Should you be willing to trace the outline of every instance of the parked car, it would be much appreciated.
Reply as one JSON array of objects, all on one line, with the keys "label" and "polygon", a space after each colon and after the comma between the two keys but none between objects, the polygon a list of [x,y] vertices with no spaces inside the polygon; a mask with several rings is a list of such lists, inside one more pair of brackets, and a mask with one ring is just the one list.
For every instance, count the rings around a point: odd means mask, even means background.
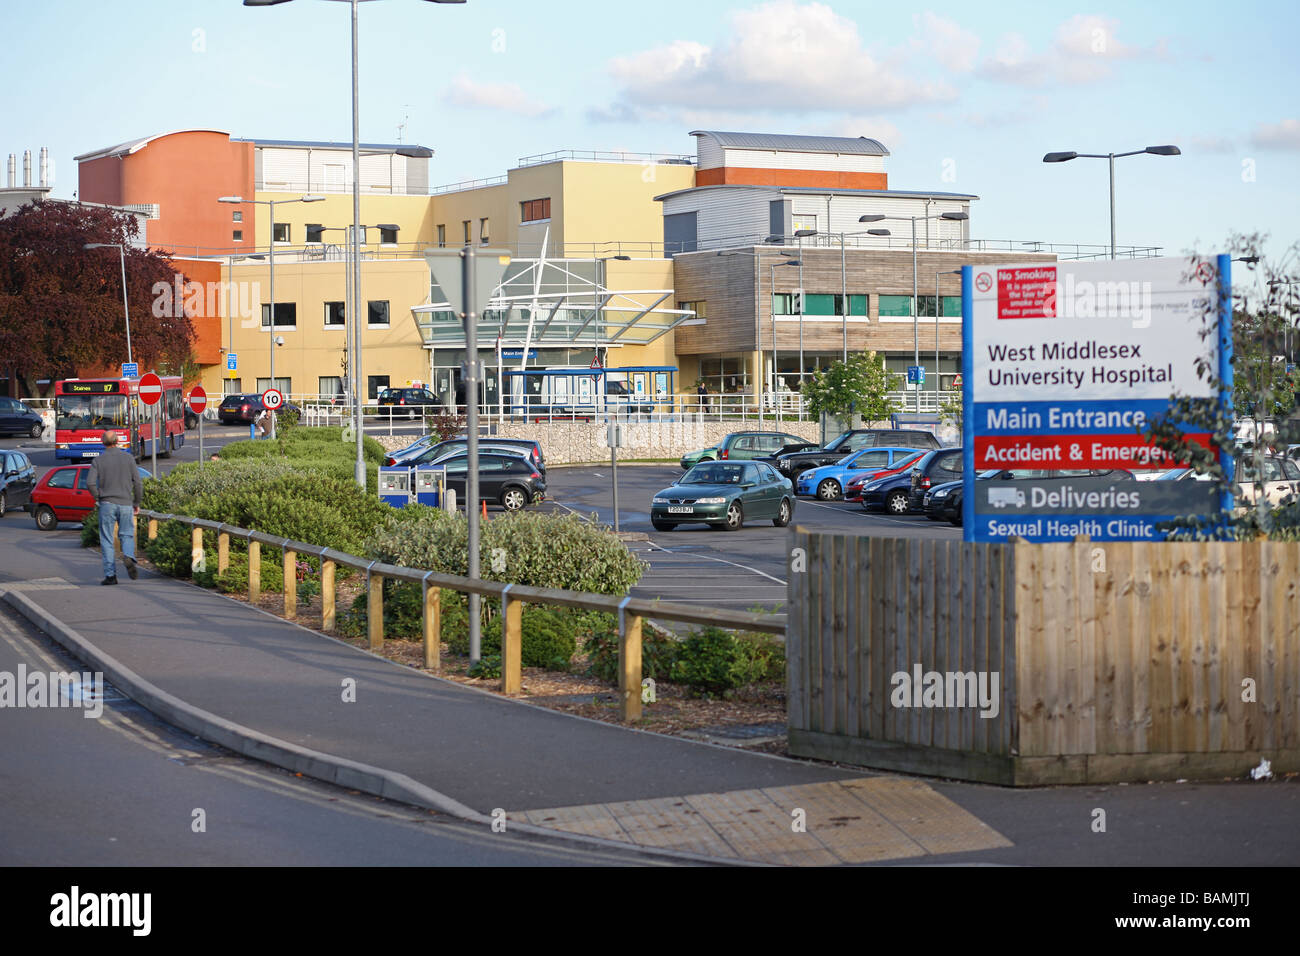
[{"label": "parked car", "polygon": [[854,429],[841,434],[821,448],[779,454],[768,460],[775,465],[782,474],[793,479],[807,469],[834,464],[847,454],[864,448],[886,446],[919,449],[934,449],[939,447],[939,442],[931,432],[921,430],[887,429]]},{"label": "parked car", "polygon": [[7,397],[0,397],[0,434],[13,435],[24,435],[34,438],[41,437],[43,430],[43,421],[40,415],[19,400]]},{"label": "parked car", "polygon": [[750,461],[706,461],[693,466],[676,483],[653,496],[651,504],[651,523],[656,530],[669,531],[681,523],[703,522],[714,529],[739,530],[746,519],[770,519],[776,527],[786,527],[793,517],[795,500],[792,484],[767,463]]},{"label": "parked car", "polygon": [[[426,464],[443,457],[450,450],[461,450],[467,448],[467,439],[463,436],[431,444],[407,454],[395,453],[385,459],[385,465],[395,465],[404,464],[413,467],[422,464]],[[481,451],[490,445],[505,449],[519,449],[526,452],[533,465],[544,475],[546,470],[542,448],[537,440],[486,437],[478,439]]]},{"label": "parked car", "polygon": [[422,436],[410,444],[387,455],[385,459],[385,465],[395,464],[404,457],[414,454],[429,447],[436,442],[435,436],[431,434]]},{"label": "parked car", "polygon": [[749,460],[773,456],[781,447],[794,443],[801,443],[804,439],[786,433],[765,431],[744,431],[727,434],[714,446],[689,452],[682,456],[679,463],[683,469],[689,469],[700,462],[716,460]]},{"label": "parked car", "polygon": [[27,456],[19,451],[0,451],[0,518],[9,509],[20,507],[26,510],[29,505],[32,492],[36,484],[35,470]]},{"label": "parked car", "polygon": [[923,457],[928,451],[912,449],[910,454],[900,460],[891,468],[875,472],[863,472],[849,479],[845,485],[844,494],[844,501],[860,503],[864,486],[870,481],[891,476],[907,470]]},{"label": "parked car", "polygon": [[387,409],[389,414],[394,414],[400,409],[405,409],[409,418],[423,415],[426,411],[442,409],[442,403],[428,388],[412,388],[387,388],[379,393],[377,403],[381,410]]},{"label": "parked car", "polygon": [[[1004,470],[992,469],[978,472],[975,479],[982,481],[989,480],[1008,481],[1033,479],[1089,477],[1113,480],[1131,480],[1136,478],[1135,473],[1125,470]],[[933,520],[946,520],[957,527],[963,524],[962,508],[964,493],[964,482],[959,480],[933,486],[924,498],[923,509],[927,517]]]},{"label": "parked car", "polygon": [[935,450],[923,457],[914,464],[910,473],[911,485],[909,495],[908,510],[914,512],[923,512],[925,494],[932,486],[962,479],[964,450],[960,446]]},{"label": "parked car", "polygon": [[914,449],[902,447],[869,447],[850,454],[834,464],[806,470],[800,474],[795,482],[796,494],[802,496],[814,496],[821,500],[829,501],[841,498],[845,487],[850,479],[866,474],[877,475],[881,472],[889,470],[906,459],[914,458],[916,454]]},{"label": "parked car", "polygon": [[885,511],[894,515],[904,515],[908,513],[912,482],[910,470],[871,480],[863,485],[860,500],[863,511]]},{"label": "parked car", "polygon": [[[264,407],[260,393],[229,394],[223,400],[218,408],[218,420],[222,425],[252,423]],[[300,413],[299,407],[286,401],[277,411],[277,415],[287,412]]]},{"label": "parked car", "polygon": [[[81,522],[95,506],[95,501],[86,486],[90,465],[68,465],[50,469],[37,483],[31,494],[30,502],[26,509],[32,513],[37,527],[42,530],[52,531],[56,529],[59,522]],[[144,468],[137,466],[143,482],[153,476]]]},{"label": "parked car", "polygon": [[[480,499],[486,502],[495,501],[508,511],[518,511],[530,503],[541,501],[545,497],[546,484],[543,474],[524,456],[489,452],[478,456],[478,482]],[[455,490],[459,501],[464,501],[467,487],[468,455],[459,452],[440,461],[440,467],[445,468],[447,488]]]}]

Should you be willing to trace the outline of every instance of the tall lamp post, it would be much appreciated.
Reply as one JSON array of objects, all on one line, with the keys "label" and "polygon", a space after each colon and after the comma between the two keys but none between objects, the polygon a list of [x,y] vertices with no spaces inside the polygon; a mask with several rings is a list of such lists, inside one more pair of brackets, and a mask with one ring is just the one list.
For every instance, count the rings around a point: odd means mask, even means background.
[{"label": "tall lamp post", "polygon": [[118,249],[120,254],[123,299],[127,350],[128,354],[127,359],[128,363],[132,362],[131,340],[130,335],[129,312],[125,266],[125,253],[123,244],[111,243],[87,243],[83,245],[83,249],[114,248]]},{"label": "tall lamp post", "polygon": [[936,310],[935,323],[935,395],[936,411],[939,406],[939,393],[940,389],[939,376],[940,334],[940,317],[942,311],[939,284],[939,277],[943,275],[961,275],[960,269],[936,272],[935,279],[935,306]]},{"label": "tall lamp post", "polygon": [[[275,275],[274,271],[275,223],[274,207],[278,204],[318,202],[324,200],[323,196],[310,195],[297,198],[284,200],[268,200],[246,199],[240,196],[225,196],[218,199],[218,203],[242,205],[246,203],[267,205],[269,209],[269,251],[268,255],[270,284],[269,330],[270,340],[270,388],[275,388],[275,350],[276,346],[275,323]],[[276,417],[273,413],[270,417],[271,423],[271,438],[276,436]]]},{"label": "tall lamp post", "polygon": [[799,405],[802,409],[802,387],[805,370],[804,349],[803,342],[804,288],[802,272],[802,238],[816,236],[818,231],[814,229],[801,229],[794,232],[794,236],[798,241],[799,285],[799,321],[798,325],[799,341],[799,385],[801,400]]},{"label": "tall lamp post", "polygon": [[[789,255],[783,249],[772,249],[761,252],[731,251],[717,251],[716,255],[722,257],[741,255],[753,258],[756,264],[755,279],[758,286],[757,293],[761,298],[761,274],[758,270],[757,265],[767,251],[780,255]],[[772,397],[775,406],[775,380],[776,358],[775,313],[774,308],[770,310],[772,335],[772,370],[770,375],[766,376],[768,383],[768,390]],[[761,426],[763,420],[763,397],[762,393],[764,378],[763,371],[760,366],[756,380],[758,388],[758,419]],[[786,262],[773,264],[771,294],[775,296],[775,265],[797,265],[799,260],[790,260]],[[768,236],[766,241],[770,243],[784,240],[783,236]],[[759,348],[761,366],[761,335],[760,335]]]},{"label": "tall lamp post", "polygon": [[1078,158],[1092,158],[1107,159],[1109,164],[1110,208],[1110,257],[1113,261],[1116,257],[1116,238],[1114,160],[1118,158],[1143,154],[1166,156],[1181,155],[1181,150],[1175,145],[1150,146],[1144,149],[1120,153],[1096,154],[1083,154],[1071,151],[1047,153],[1043,158],[1043,163],[1058,163],[1065,162]]},{"label": "tall lamp post", "polygon": [[868,235],[886,237],[891,235],[890,229],[869,229],[861,233],[840,233],[842,285],[841,307],[843,311],[842,319],[843,329],[843,349],[842,360],[846,365],[848,361],[847,324],[849,309],[849,296],[847,292],[845,240],[847,235]]},{"label": "tall lamp post", "polygon": [[[859,217],[859,222],[864,223],[888,220],[895,221],[911,221],[912,247],[913,301],[912,306],[914,325],[914,365],[919,367],[919,299],[917,283],[918,279],[916,231],[916,222],[936,219],[952,221],[963,221],[969,219],[969,213],[957,211],[917,217],[900,217],[881,215],[864,215]],[[916,383],[914,409],[919,415],[920,407],[920,384]]]},{"label": "tall lamp post", "polygon": [[[359,246],[360,216],[359,110],[357,5],[360,0],[341,0],[349,3],[351,8],[351,48],[353,195],[353,294],[356,302],[360,303],[360,250]],[[362,397],[358,388],[355,409],[355,479],[362,490],[366,489],[366,470],[363,454],[363,410]],[[350,371],[360,384],[362,378],[361,363],[361,341],[360,322],[354,324],[354,355],[355,369]],[[244,6],[257,7],[276,5],[290,0],[244,0]],[[434,3],[464,3],[466,0],[425,0]]]}]

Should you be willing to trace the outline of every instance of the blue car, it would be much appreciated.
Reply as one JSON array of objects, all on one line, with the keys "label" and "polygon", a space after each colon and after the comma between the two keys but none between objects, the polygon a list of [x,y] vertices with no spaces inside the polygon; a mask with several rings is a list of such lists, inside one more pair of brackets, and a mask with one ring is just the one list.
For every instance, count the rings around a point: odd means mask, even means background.
[{"label": "blue car", "polygon": [[828,501],[840,499],[849,480],[865,472],[888,470],[900,464],[904,459],[914,456],[918,450],[914,448],[887,446],[863,448],[842,458],[837,463],[807,470],[801,473],[796,480],[796,495]]}]

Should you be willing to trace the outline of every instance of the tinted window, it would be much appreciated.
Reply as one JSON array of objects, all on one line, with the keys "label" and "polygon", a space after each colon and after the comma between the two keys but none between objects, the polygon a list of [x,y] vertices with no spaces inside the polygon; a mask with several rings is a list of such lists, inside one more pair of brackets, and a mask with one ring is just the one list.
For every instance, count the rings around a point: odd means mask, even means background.
[{"label": "tinted window", "polygon": [[960,476],[962,471],[962,453],[958,453],[941,456],[936,458],[931,476],[933,481],[939,481],[954,480]]},{"label": "tinted window", "polygon": [[1283,470],[1287,479],[1292,480],[1300,480],[1300,468],[1290,459],[1280,459]]},{"label": "tinted window", "polygon": [[890,453],[886,451],[871,451],[860,455],[853,462],[854,467],[884,467],[890,463]]},{"label": "tinted window", "polygon": [[753,450],[755,446],[755,438],[747,436],[736,439],[732,444],[732,448],[739,450]]},{"label": "tinted window", "polygon": [[58,488],[71,489],[74,485],[77,469],[73,468],[65,468],[54,471],[48,482],[48,487],[53,488]]},{"label": "tinted window", "polygon": [[758,483],[760,479],[758,469],[753,465],[747,465],[744,470],[742,480],[746,483]]}]

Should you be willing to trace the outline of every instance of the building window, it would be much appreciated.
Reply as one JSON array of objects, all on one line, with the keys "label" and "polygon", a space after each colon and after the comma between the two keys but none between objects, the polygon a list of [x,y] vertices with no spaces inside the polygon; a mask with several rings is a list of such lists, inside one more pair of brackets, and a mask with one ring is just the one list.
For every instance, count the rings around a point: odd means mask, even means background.
[{"label": "building window", "polygon": [[706,300],[696,300],[694,301],[677,301],[677,308],[683,310],[690,310],[696,313],[689,321],[706,319],[707,315]]},{"label": "building window", "polygon": [[463,233],[463,244],[467,245],[471,243],[471,230],[472,220],[462,221]]},{"label": "building window", "polygon": [[242,230],[236,229],[238,230],[232,230],[232,240],[236,242],[242,242]]},{"label": "building window", "polygon": [[268,378],[257,378],[257,392],[262,393],[271,387],[275,387],[287,398],[292,394],[292,379],[277,377],[272,385],[272,380]]},{"label": "building window", "polygon": [[395,227],[389,227],[379,226],[380,236],[380,240],[381,244],[396,244],[398,240],[398,229]]},{"label": "building window", "polygon": [[223,380],[223,395],[242,394],[243,392],[241,378],[232,378]]},{"label": "building window", "polygon": [[[961,296],[942,296],[942,310],[941,317],[956,317],[961,315]],[[918,300],[918,314],[922,317],[935,317],[935,295],[919,295]]]},{"label": "building window", "polygon": [[318,379],[318,396],[325,401],[343,395],[342,382],[342,378],[338,376],[320,376]]},{"label": "building window", "polygon": [[[287,328],[292,329],[296,328],[296,303],[276,302],[275,327],[280,328]],[[263,329],[270,326],[270,304],[262,304],[261,311]]]},{"label": "building window", "polygon": [[380,376],[376,375],[367,376],[368,382],[368,396],[371,401],[378,399],[379,392],[389,387],[389,376],[385,375]]},{"label": "building window", "polygon": [[389,300],[370,300],[368,303],[368,326],[372,328],[377,327],[389,327]]},{"label": "building window", "polygon": [[777,293],[772,296],[772,313],[775,315],[790,315],[797,314],[797,293]]},{"label": "building window", "polygon": [[305,226],[306,232],[306,241],[309,243],[318,243],[323,242],[323,224],[308,224]]},{"label": "building window", "polygon": [[232,222],[242,222],[242,211],[238,210],[234,210],[232,213]]},{"label": "building window", "polygon": [[878,295],[878,302],[879,315],[883,317],[912,317],[912,297],[907,295]]},{"label": "building window", "polygon": [[445,224],[437,224],[437,243],[439,247],[445,247],[446,243],[446,229]]},{"label": "building window", "polygon": [[324,303],[324,324],[326,328],[341,328],[345,326],[345,303],[340,301],[328,301]]},{"label": "building window", "polygon": [[546,198],[527,201],[521,203],[521,222],[529,222],[551,219],[551,198]]},{"label": "building window", "polygon": [[272,229],[272,237],[274,242],[278,242],[287,243],[291,241],[290,223],[274,223]]},{"label": "building window", "polygon": [[479,219],[479,236],[481,244],[488,244],[489,240],[489,218],[484,217]]},{"label": "building window", "polygon": [[817,216],[814,214],[800,214],[796,213],[792,215],[792,231],[797,232],[803,230],[817,230]]}]

